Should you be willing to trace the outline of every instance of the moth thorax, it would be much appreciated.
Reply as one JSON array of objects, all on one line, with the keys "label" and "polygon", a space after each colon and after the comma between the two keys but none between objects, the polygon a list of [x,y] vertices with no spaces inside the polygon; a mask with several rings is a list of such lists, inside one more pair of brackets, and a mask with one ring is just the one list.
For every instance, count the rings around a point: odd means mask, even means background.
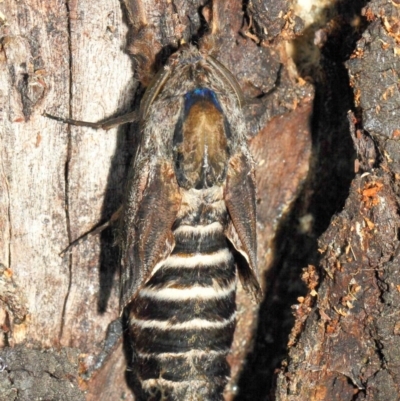
[{"label": "moth thorax", "polygon": [[215,93],[207,88],[201,88],[185,94],[185,106],[181,117],[176,127],[174,135],[174,147],[175,169],[178,183],[181,187],[201,189],[208,188],[225,180],[229,155],[228,139],[229,135],[229,128]]}]

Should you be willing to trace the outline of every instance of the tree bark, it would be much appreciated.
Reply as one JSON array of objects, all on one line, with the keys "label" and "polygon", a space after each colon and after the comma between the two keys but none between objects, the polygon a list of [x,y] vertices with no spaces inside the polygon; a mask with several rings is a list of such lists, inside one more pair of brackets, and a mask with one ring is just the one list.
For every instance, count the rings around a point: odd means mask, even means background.
[{"label": "tree bark", "polygon": [[[353,113],[349,113],[350,132],[357,154],[355,172],[343,210],[333,217],[328,228],[318,241],[321,258],[318,269],[311,265],[303,276],[310,290],[295,308],[296,322],[290,337],[288,359],[277,378],[274,399],[282,401],[307,400],[323,401],[334,400],[400,400],[399,378],[400,372],[399,302],[400,298],[399,265],[399,191],[398,184],[399,162],[399,98],[398,94],[399,14],[398,2],[376,0],[362,5],[358,14],[361,18],[357,34],[353,36],[354,43],[345,58],[354,98]],[[331,31],[327,34],[338,37],[338,32]]]},{"label": "tree bark", "polygon": [[[92,4],[72,1],[65,3],[56,1],[38,2],[29,0],[22,2],[6,1],[2,3],[0,88],[1,98],[1,160],[0,191],[2,287],[2,357],[6,366],[2,391],[12,391],[1,399],[30,400],[39,399],[66,400],[85,399],[82,390],[87,387],[87,378],[100,362],[108,325],[119,316],[118,295],[117,259],[106,257],[113,251],[110,240],[103,248],[101,237],[92,237],[61,258],[60,253],[73,240],[118,209],[128,150],[115,148],[125,133],[115,129],[107,132],[69,126],[41,116],[44,111],[61,116],[96,121],[129,108],[127,104],[135,87],[130,59],[123,51],[127,31],[119,1],[105,1]],[[125,364],[120,366],[113,388],[113,397],[104,399],[119,399],[126,393],[126,399],[133,399],[125,383]],[[48,350],[44,353],[30,354],[30,358],[43,358],[43,363],[24,364],[28,349]],[[45,355],[58,360],[60,369],[56,374],[46,367]],[[65,382],[58,392],[55,382]],[[121,345],[116,351],[124,359]],[[52,385],[42,386],[42,380],[47,380]],[[75,392],[65,391],[72,386]]]}]

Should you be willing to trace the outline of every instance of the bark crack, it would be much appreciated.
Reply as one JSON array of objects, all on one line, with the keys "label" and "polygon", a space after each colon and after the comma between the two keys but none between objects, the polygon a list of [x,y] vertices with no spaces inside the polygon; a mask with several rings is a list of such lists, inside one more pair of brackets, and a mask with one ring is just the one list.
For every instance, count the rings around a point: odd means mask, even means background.
[{"label": "bark crack", "polygon": [[[68,123],[67,128],[67,155],[64,168],[65,196],[64,195],[65,203],[65,210],[68,241],[70,243],[72,242],[71,227],[69,208],[69,172],[72,149],[72,138],[71,127]],[[70,119],[72,116],[72,80],[73,76],[72,69],[72,35],[70,11],[70,1],[66,0],[65,4],[67,12],[67,21],[68,43],[68,51],[69,91],[68,114]],[[72,254],[68,252],[68,288],[64,300],[61,318],[61,323],[59,337],[60,341],[62,339],[65,323],[65,316],[72,283]]]},{"label": "bark crack", "polygon": [[1,158],[2,175],[3,175],[4,180],[6,188],[7,198],[8,203],[7,208],[7,215],[9,223],[9,227],[8,231],[9,231],[8,252],[8,259],[7,264],[8,262],[8,268],[11,268],[11,261],[12,263],[11,254],[11,243],[13,234],[12,231],[11,207],[11,203],[9,185],[5,171],[3,162],[3,158]]}]

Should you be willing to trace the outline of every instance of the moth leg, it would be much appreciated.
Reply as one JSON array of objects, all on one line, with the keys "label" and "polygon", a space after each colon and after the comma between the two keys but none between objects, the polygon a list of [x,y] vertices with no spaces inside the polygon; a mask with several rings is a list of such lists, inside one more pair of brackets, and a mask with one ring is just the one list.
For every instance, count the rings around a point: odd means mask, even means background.
[{"label": "moth leg", "polygon": [[202,13],[210,29],[201,39],[199,43],[199,49],[205,53],[217,57],[220,52],[223,45],[223,33],[227,22],[223,15],[229,15],[228,10],[231,2],[223,0],[212,0],[211,5],[207,5],[203,8]]},{"label": "moth leg", "polygon": [[68,245],[67,249],[66,247],[62,252],[60,252],[59,256],[64,256],[67,252],[71,252],[72,248],[86,240],[90,237],[92,237],[99,234],[107,228],[111,226],[113,224],[120,218],[122,211],[122,206],[120,206],[117,211],[113,213],[110,219],[104,223],[96,226],[94,227],[89,231],[83,234]]},{"label": "moth leg", "polygon": [[162,50],[162,46],[158,39],[151,21],[148,17],[146,11],[145,0],[122,0],[130,27],[129,42],[127,48],[128,52],[133,56],[137,77],[143,86],[147,87],[161,66],[157,64],[157,55]]},{"label": "moth leg", "polygon": [[138,30],[148,25],[148,21],[144,6],[142,0],[122,0],[126,10],[129,23],[131,26]]},{"label": "moth leg", "polygon": [[219,34],[223,28],[221,25],[221,17],[219,17],[224,15],[224,11],[226,7],[229,7],[229,3],[224,0],[212,0],[211,4],[206,4],[202,9],[202,15],[207,23],[209,27],[209,32],[208,30],[207,36],[211,35],[215,36]]},{"label": "moth leg", "polygon": [[222,20],[220,16],[224,15],[224,9],[230,5],[224,0],[213,0],[212,3],[212,13],[211,34],[214,35],[218,35],[221,30],[224,28],[220,26]]},{"label": "moth leg", "polygon": [[89,127],[95,129],[101,129],[108,130],[117,126],[136,121],[138,120],[138,113],[135,109],[135,111],[128,113],[124,115],[109,119],[104,122],[98,122],[96,123],[73,119],[60,117],[49,114],[45,112],[43,115],[48,118],[68,124],[78,126]]}]

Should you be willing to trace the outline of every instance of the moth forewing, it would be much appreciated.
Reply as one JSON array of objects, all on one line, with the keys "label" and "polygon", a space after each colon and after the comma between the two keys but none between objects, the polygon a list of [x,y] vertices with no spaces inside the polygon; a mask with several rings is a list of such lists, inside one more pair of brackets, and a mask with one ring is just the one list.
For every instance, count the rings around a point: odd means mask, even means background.
[{"label": "moth forewing", "polygon": [[238,266],[239,275],[243,284],[244,288],[252,292],[256,299],[261,298],[261,290],[258,283],[257,256],[256,217],[256,195],[255,174],[253,165],[250,154],[246,151],[233,156],[229,163],[225,193],[225,201],[232,221],[227,231],[227,236],[237,251],[243,255],[247,262]]},{"label": "moth forewing", "polygon": [[162,254],[165,258],[171,250],[171,242],[166,241],[172,236],[171,228],[175,220],[180,204],[180,196],[172,166],[169,161],[161,160],[154,166],[149,165],[151,161],[139,163],[134,166],[135,172],[131,184],[131,190],[134,190],[131,198],[132,202],[127,202],[124,210],[123,247],[123,269],[121,273],[121,304],[122,308],[130,302],[141,283],[147,280],[153,268],[159,260]]}]

